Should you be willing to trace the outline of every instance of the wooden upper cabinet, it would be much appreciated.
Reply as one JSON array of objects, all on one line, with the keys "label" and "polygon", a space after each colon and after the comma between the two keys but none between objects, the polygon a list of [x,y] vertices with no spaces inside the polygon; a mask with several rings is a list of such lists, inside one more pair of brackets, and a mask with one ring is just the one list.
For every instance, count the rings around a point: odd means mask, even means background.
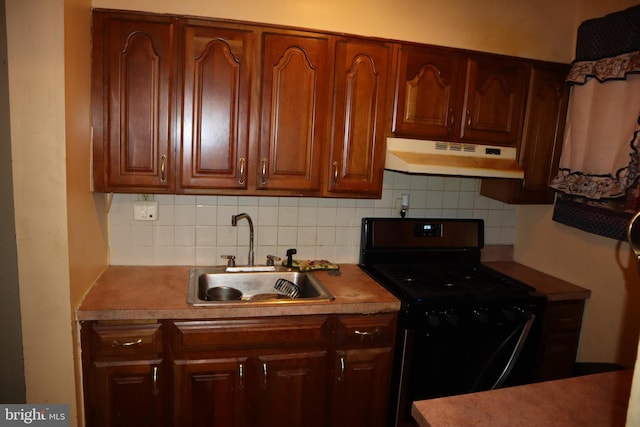
[{"label": "wooden upper cabinet", "polygon": [[266,190],[284,190],[309,193],[319,192],[321,181],[321,163],[322,147],[325,142],[329,92],[329,40],[323,36],[264,33],[262,37],[261,116],[256,185],[257,189]]},{"label": "wooden upper cabinet", "polygon": [[524,180],[482,179],[481,194],[507,203],[528,204],[552,204],[555,199],[555,192],[548,186],[557,173],[564,135],[569,96],[569,88],[565,81],[569,65],[540,63],[532,67],[523,136],[519,151],[519,162],[525,172]]},{"label": "wooden upper cabinet", "polygon": [[498,145],[517,146],[520,137],[528,79],[528,67],[525,62],[495,55],[473,54],[453,49],[426,46],[404,45],[399,48],[393,133],[397,136]]},{"label": "wooden upper cabinet", "polygon": [[93,99],[94,189],[98,191],[134,191],[140,188],[151,189],[155,192],[172,192],[175,188],[172,168],[174,163],[172,136],[174,130],[171,119],[174,107],[174,77],[175,41],[173,35],[174,21],[170,18],[157,17],[140,20],[139,15],[117,14],[94,12],[93,75]]},{"label": "wooden upper cabinet", "polygon": [[247,180],[249,135],[249,115],[252,81],[252,63],[254,54],[254,33],[249,30],[240,30],[216,27],[204,22],[189,21],[184,29],[183,86],[182,137],[180,158],[181,164],[179,187],[183,189],[215,188],[220,189],[247,189]]},{"label": "wooden upper cabinet", "polygon": [[467,65],[466,88],[462,125],[460,139],[464,141],[483,142],[500,145],[517,146],[520,138],[527,90],[529,73],[528,66],[523,62],[491,56],[487,57],[470,58]]},{"label": "wooden upper cabinet", "polygon": [[379,196],[381,192],[384,163],[385,132],[388,92],[390,82],[391,48],[387,44],[350,40],[337,40],[335,53],[331,139],[327,188],[330,194],[340,193]]},{"label": "wooden upper cabinet", "polygon": [[464,78],[465,58],[461,56],[443,49],[428,49],[412,46],[403,46],[399,49],[398,60],[398,70],[396,84],[395,120],[394,133],[399,136],[425,136],[442,139],[453,139],[456,133],[455,129],[460,127],[464,89],[461,83]]}]

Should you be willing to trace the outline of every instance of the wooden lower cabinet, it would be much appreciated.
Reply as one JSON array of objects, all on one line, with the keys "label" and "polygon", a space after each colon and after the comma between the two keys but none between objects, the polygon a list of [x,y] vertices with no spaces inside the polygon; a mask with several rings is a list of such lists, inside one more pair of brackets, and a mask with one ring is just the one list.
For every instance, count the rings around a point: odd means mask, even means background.
[{"label": "wooden lower cabinet", "polygon": [[148,324],[102,324],[98,322],[84,323],[81,331],[82,343],[86,423],[87,427],[158,427],[167,425],[168,404],[168,371],[163,356],[162,324],[155,322]]},{"label": "wooden lower cabinet", "polygon": [[249,426],[249,413],[247,409],[249,389],[244,379],[244,370],[247,362],[246,358],[238,357],[195,360],[177,360],[173,362],[173,425],[218,427],[229,426],[236,426],[240,427]]},{"label": "wooden lower cabinet", "polygon": [[567,300],[565,301],[548,301],[544,318],[542,344],[542,352],[537,374],[537,380],[542,381],[556,380],[573,376],[580,337],[585,300]]},{"label": "wooden lower cabinet", "polygon": [[168,320],[145,325],[127,324],[114,326],[93,322],[82,323],[83,363],[87,427],[97,426],[254,427],[328,427],[332,426],[369,427],[386,425],[396,320],[395,312],[369,315],[314,315],[208,320]]}]

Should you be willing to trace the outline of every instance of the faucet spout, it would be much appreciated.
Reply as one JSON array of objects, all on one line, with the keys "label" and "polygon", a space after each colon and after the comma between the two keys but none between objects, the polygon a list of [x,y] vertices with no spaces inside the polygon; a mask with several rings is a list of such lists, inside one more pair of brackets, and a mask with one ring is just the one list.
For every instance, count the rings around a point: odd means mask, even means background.
[{"label": "faucet spout", "polygon": [[249,247],[248,262],[248,266],[254,266],[254,232],[253,223],[251,217],[246,213],[241,213],[236,215],[232,215],[232,219],[231,222],[232,226],[237,226],[237,221],[240,219],[247,219],[249,226]]}]

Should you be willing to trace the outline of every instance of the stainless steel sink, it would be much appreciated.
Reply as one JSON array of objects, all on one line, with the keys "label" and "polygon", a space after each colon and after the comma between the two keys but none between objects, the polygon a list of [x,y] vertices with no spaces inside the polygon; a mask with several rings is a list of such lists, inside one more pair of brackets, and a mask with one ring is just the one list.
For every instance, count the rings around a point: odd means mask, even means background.
[{"label": "stainless steel sink", "polygon": [[[333,296],[312,273],[303,273],[282,267],[276,267],[271,271],[258,271],[261,269],[253,269],[253,271],[241,271],[229,272],[226,267],[193,268],[190,272],[187,303],[196,306],[208,306],[224,304],[290,304],[316,302],[334,300]],[[207,290],[216,287],[230,287],[241,291],[243,297],[239,300],[223,300],[211,301],[207,300]],[[278,279],[285,279],[297,285],[300,290],[300,295],[296,298],[290,298],[274,288]]]}]

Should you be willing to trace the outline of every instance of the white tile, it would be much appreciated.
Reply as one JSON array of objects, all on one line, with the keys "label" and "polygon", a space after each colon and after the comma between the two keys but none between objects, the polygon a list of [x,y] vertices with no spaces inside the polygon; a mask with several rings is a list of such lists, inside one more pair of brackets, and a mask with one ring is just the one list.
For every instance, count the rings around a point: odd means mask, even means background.
[{"label": "white tile", "polygon": [[277,246],[295,246],[297,243],[298,227],[279,226],[277,232],[277,239],[278,237]]},{"label": "white tile", "polygon": [[260,227],[267,226],[274,226],[278,225],[278,216],[279,210],[277,205],[262,205],[259,207],[258,216],[254,220],[254,224]]},{"label": "white tile", "polygon": [[195,226],[175,226],[174,229],[174,241],[176,247],[195,246]]},{"label": "white tile", "polygon": [[153,226],[153,246],[175,246],[174,231],[174,226]]},{"label": "white tile", "polygon": [[175,225],[186,226],[196,226],[196,208],[194,204],[189,205],[174,205],[174,213],[175,217],[174,222]]},{"label": "white tile", "polygon": [[337,211],[335,207],[319,207],[317,210],[317,225],[320,226],[327,226],[325,227],[331,226],[335,227],[337,215]]},{"label": "white tile", "polygon": [[216,246],[217,242],[217,227],[213,226],[196,226],[195,230],[196,234],[195,236],[196,244],[197,248]]},{"label": "white tile", "polygon": [[276,246],[278,243],[278,228],[274,226],[268,226],[264,227],[259,227],[257,231],[256,241],[256,245],[263,246]]},{"label": "white tile", "polygon": [[316,245],[323,246],[331,245],[331,246],[335,245],[335,227],[318,227],[316,233]]},{"label": "white tile", "polygon": [[278,215],[277,224],[280,226],[298,226],[298,221],[299,209],[296,203],[296,206],[283,206],[281,205],[278,209]]},{"label": "white tile", "polygon": [[195,224],[199,226],[215,226],[217,223],[217,214],[218,210],[216,205],[197,205],[195,215]]},{"label": "white tile", "polygon": [[316,226],[317,222],[318,210],[317,206],[315,207],[304,206],[300,206],[298,212],[298,220],[297,222],[300,227]]},{"label": "white tile", "polygon": [[298,228],[297,245],[300,246],[311,246],[316,244],[316,237],[317,227],[314,226],[310,227],[303,226]]}]

